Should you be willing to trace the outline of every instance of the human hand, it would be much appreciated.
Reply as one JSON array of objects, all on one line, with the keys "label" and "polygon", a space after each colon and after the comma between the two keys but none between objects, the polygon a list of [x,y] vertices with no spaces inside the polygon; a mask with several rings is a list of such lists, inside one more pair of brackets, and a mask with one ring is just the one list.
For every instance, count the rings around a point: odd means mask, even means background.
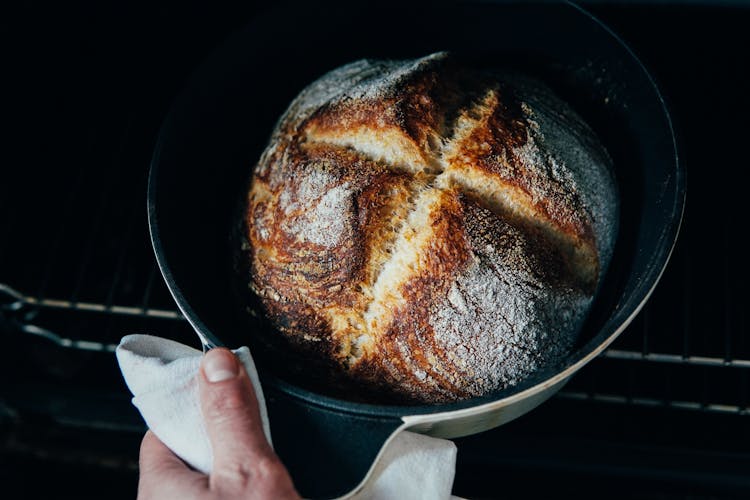
[{"label": "human hand", "polygon": [[202,358],[199,379],[201,409],[214,456],[212,472],[209,476],[193,470],[174,454],[149,430],[143,438],[140,454],[140,476],[138,488],[138,500],[176,498],[180,500],[249,499],[300,499],[287,471],[265,438],[253,386],[243,366],[228,349],[217,348],[210,351]]}]

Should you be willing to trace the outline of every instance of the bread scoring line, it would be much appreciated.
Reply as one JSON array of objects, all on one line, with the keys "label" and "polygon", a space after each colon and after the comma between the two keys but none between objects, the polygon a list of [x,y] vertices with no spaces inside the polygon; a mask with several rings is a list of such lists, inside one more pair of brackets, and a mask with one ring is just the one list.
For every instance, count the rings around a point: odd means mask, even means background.
[{"label": "bread scoring line", "polygon": [[[598,264],[589,247],[579,237],[564,230],[544,212],[536,207],[531,194],[521,187],[511,184],[499,176],[460,162],[467,160],[459,155],[461,142],[472,135],[474,131],[488,126],[487,121],[496,111],[499,103],[497,86],[491,86],[484,92],[483,97],[472,101],[449,122],[440,123],[440,131],[427,136],[427,147],[421,147],[402,130],[397,130],[402,139],[408,139],[409,148],[416,146],[423,161],[421,165],[389,162],[388,157],[394,152],[382,147],[380,155],[373,153],[383,136],[396,134],[369,127],[360,127],[353,133],[319,133],[308,129],[308,120],[302,121],[298,130],[303,133],[303,143],[315,144],[336,148],[344,148],[366,160],[373,162],[393,172],[424,176],[430,186],[443,191],[455,192],[479,204],[517,227],[534,228],[538,232],[565,256],[572,276],[583,284],[596,282]],[[507,151],[506,155],[523,156],[527,148],[538,148],[537,139],[531,131],[539,132],[535,122],[528,117],[532,110],[522,101],[521,106],[527,115],[526,142],[524,146]],[[497,156],[494,160],[508,165],[509,158]],[[403,156],[410,156],[410,151],[396,151]],[[498,189],[489,189],[490,181],[496,185]],[[450,137],[442,137],[441,133],[450,132]],[[367,142],[367,148],[362,148],[362,141]],[[593,272],[589,264],[593,260]]]},{"label": "bread scoring line", "polygon": [[[424,167],[415,168],[403,163],[398,165],[359,147],[356,140],[334,141],[318,137],[301,127],[305,131],[302,143],[345,149],[365,160],[376,164],[391,172],[405,173],[417,180],[422,177],[427,183],[414,190],[416,183],[408,185],[412,195],[407,202],[411,201],[404,218],[398,225],[394,224],[395,215],[388,223],[398,227],[396,237],[383,249],[389,256],[373,274],[370,282],[360,290],[368,300],[363,308],[353,308],[345,315],[350,319],[345,323],[332,321],[336,316],[341,317],[341,311],[329,311],[333,336],[339,341],[341,359],[348,365],[352,365],[361,359],[369,349],[364,348],[377,343],[378,339],[387,329],[377,327],[392,321],[394,311],[383,305],[392,302],[402,304],[406,302],[400,289],[414,273],[414,265],[419,262],[428,246],[432,232],[430,222],[433,210],[439,209],[440,203],[432,203],[430,196],[439,198],[442,194],[457,193],[477,202],[494,213],[512,214],[509,223],[516,225],[526,224],[538,226],[540,221],[531,214],[524,214],[504,200],[498,200],[498,196],[471,187],[461,176],[461,171],[449,161],[451,148],[470,135],[476,128],[485,126],[484,119],[495,110],[486,106],[485,99],[473,103],[470,108],[457,114],[451,125],[443,126],[443,130],[451,130],[452,136],[446,139],[440,138],[440,147],[433,150],[419,148],[421,153],[427,157],[429,166],[439,166],[434,171]],[[396,275],[407,277],[396,280],[387,278],[400,265],[408,265],[412,271]],[[554,227],[552,221],[547,220],[550,232],[558,236],[556,243],[564,243],[564,235]],[[506,193],[519,189],[500,181],[500,190]],[[459,129],[458,122],[470,120],[471,127]],[[366,134],[377,140],[376,133],[370,129],[362,129]],[[421,218],[414,215],[421,210],[428,210],[427,214]],[[406,238],[412,232],[412,241]]]}]

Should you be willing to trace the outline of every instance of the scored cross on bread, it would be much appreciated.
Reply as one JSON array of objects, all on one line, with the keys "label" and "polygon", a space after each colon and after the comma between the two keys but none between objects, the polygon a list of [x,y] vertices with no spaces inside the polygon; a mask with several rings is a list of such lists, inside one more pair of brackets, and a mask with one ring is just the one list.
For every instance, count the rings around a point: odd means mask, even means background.
[{"label": "scored cross on bread", "polygon": [[248,199],[247,226],[251,259],[251,286],[261,299],[267,315],[292,344],[313,356],[326,358],[363,385],[420,402],[442,402],[476,396],[515,384],[538,368],[560,360],[572,345],[611,255],[616,229],[616,194],[608,156],[584,122],[540,83],[516,76],[510,77],[468,69],[443,52],[413,61],[359,61],[330,72],[300,93],[281,119],[255,171]]}]

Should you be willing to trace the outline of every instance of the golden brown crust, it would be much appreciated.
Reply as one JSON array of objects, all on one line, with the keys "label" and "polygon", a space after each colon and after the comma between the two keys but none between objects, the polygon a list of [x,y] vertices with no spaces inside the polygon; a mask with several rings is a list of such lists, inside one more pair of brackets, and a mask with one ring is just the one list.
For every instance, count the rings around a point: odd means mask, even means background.
[{"label": "golden brown crust", "polygon": [[[538,162],[530,162],[522,157],[524,148],[533,136],[521,105],[510,88],[497,87],[490,90],[482,101],[473,108],[464,111],[458,121],[466,132],[454,135],[446,155],[447,170],[452,181],[462,184],[466,192],[495,212],[516,220],[518,224],[532,225],[544,232],[566,253],[567,265],[581,274],[582,285],[594,290],[599,272],[598,253],[589,215],[585,211],[579,194],[551,174],[551,168],[541,168]],[[501,190],[505,200],[499,204],[488,188],[488,184],[492,191]]]},{"label": "golden brown crust", "polygon": [[391,131],[405,138],[409,143],[408,147],[426,163],[429,163],[427,152],[432,148],[430,138],[439,135],[443,117],[441,108],[438,103],[439,82],[433,66],[409,73],[399,85],[390,88],[385,94],[372,98],[342,101],[323,106],[308,119],[300,128],[306,132],[308,138],[325,141],[328,137],[364,128],[381,134],[385,131]]},{"label": "golden brown crust", "polygon": [[400,293],[404,299],[393,313],[388,325],[377,333],[373,348],[352,367],[355,376],[377,382],[385,378],[387,385],[407,390],[414,399],[444,400],[469,395],[462,391],[461,385],[453,383],[449,367],[447,371],[435,359],[442,354],[434,348],[433,335],[428,316],[434,298],[445,295],[454,275],[465,265],[470,257],[470,248],[463,229],[464,220],[462,205],[458,194],[451,191],[435,192],[438,202],[431,208],[427,223],[432,233],[429,241],[421,253],[413,275],[400,285]]},{"label": "golden brown crust", "polygon": [[[484,73],[472,72],[440,54],[408,62],[359,62],[332,72],[301,93],[282,119],[255,171],[246,214],[251,256],[251,286],[282,333],[300,349],[328,359],[351,377],[414,401],[443,402],[482,394],[514,383],[544,363],[562,356],[583,318],[601,270],[601,249],[611,244],[612,234],[596,234],[591,214],[601,206],[577,170],[597,168],[596,175],[606,175],[607,164],[568,166],[548,148],[535,111],[517,96],[513,87]],[[610,212],[592,214],[606,221],[613,217]]]}]

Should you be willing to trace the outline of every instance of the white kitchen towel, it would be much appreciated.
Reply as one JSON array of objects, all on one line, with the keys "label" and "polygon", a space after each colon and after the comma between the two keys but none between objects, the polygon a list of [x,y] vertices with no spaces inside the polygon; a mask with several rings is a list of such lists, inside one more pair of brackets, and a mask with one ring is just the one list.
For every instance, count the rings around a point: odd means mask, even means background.
[{"label": "white kitchen towel", "polygon": [[[127,335],[116,349],[116,356],[125,380],[133,396],[133,404],[137,407],[149,428],[177,455],[194,468],[205,473],[210,473],[212,461],[212,450],[204,427],[199,404],[197,376],[202,352],[174,341],[147,335]],[[450,499],[455,470],[456,448],[452,441],[434,438],[406,431],[402,431],[393,438],[381,453],[366,483],[354,493],[344,496],[349,498],[378,500],[396,498],[425,499]],[[264,431],[268,439],[272,444],[264,398],[253,360],[247,347],[242,347],[233,351],[243,363],[254,386],[259,402]]]}]

